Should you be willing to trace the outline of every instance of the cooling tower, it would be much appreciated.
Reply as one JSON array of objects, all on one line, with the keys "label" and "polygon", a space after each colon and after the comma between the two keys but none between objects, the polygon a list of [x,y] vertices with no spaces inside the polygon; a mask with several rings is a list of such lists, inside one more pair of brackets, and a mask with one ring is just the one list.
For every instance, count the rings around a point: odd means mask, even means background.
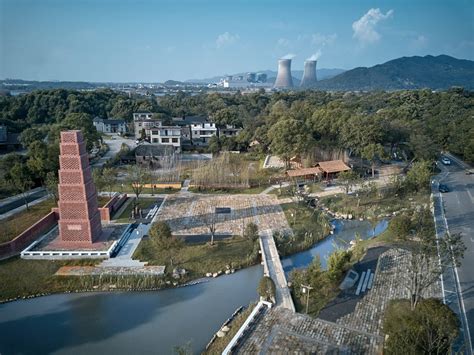
[{"label": "cooling tower", "polygon": [[305,61],[303,78],[302,78],[300,86],[303,87],[313,87],[316,83],[317,81],[316,68],[317,61],[315,60],[307,60]]},{"label": "cooling tower", "polygon": [[293,83],[291,73],[291,59],[280,59],[278,63],[278,72],[277,77],[274,84],[274,88],[282,88],[293,87]]}]

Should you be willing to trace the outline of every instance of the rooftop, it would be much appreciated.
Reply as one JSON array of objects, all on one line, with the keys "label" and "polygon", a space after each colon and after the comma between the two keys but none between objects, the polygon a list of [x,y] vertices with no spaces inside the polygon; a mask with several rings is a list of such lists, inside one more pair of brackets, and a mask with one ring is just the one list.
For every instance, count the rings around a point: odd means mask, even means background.
[{"label": "rooftop", "polygon": [[345,164],[342,160],[334,160],[332,161],[326,161],[320,162],[316,165],[322,168],[320,169],[326,173],[332,173],[346,171],[351,170],[351,168]]},{"label": "rooftop", "polygon": [[321,168],[317,167],[313,167],[309,168],[305,168],[293,170],[288,170],[287,172],[288,176],[293,177],[305,176],[310,175],[318,175],[322,173],[322,172]]}]

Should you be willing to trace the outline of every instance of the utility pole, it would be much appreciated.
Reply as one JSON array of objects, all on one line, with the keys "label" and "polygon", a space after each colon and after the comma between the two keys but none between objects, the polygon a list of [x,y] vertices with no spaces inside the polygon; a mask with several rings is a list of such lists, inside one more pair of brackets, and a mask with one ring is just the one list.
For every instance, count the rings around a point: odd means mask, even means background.
[{"label": "utility pole", "polygon": [[307,294],[306,303],[306,314],[308,314],[309,302],[309,296],[310,290],[311,290],[314,288],[308,285],[303,285],[302,283],[301,288],[302,286],[302,292]]}]

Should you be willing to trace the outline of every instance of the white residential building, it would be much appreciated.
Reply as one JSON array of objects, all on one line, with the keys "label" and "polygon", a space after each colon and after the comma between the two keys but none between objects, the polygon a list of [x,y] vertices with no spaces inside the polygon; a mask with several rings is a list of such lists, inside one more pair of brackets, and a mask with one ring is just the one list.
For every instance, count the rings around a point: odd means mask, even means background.
[{"label": "white residential building", "polygon": [[190,126],[191,136],[191,140],[193,145],[207,145],[211,137],[217,134],[218,129],[214,123],[198,123],[196,124],[191,124]]},{"label": "white residential building", "polygon": [[135,138],[142,138],[142,131],[144,131],[147,138],[151,138],[151,129],[158,128],[162,126],[161,120],[155,119],[153,117],[153,113],[145,112],[139,112],[133,114],[134,122],[134,126]]},{"label": "white residential building", "polygon": [[127,132],[127,124],[125,120],[109,119],[102,119],[97,117],[93,119],[93,124],[98,132],[107,133],[120,133],[122,134]]},{"label": "white residential building", "polygon": [[173,146],[177,152],[181,151],[182,131],[181,127],[177,126],[160,126],[159,128],[155,128],[151,129],[150,140],[152,144],[166,145]]}]

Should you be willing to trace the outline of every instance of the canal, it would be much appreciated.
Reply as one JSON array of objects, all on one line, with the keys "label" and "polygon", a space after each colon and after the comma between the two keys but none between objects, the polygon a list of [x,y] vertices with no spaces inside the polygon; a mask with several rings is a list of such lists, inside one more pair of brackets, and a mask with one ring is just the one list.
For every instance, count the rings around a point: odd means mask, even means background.
[{"label": "canal", "polygon": [[[248,304],[257,299],[256,289],[263,272],[261,266],[255,266],[196,285],[185,287],[152,292],[127,292],[63,294],[18,301],[0,305],[0,354],[92,354],[105,353],[124,354],[139,353],[172,354],[175,346],[189,344],[195,353],[200,352],[220,326],[239,306]],[[319,255],[324,266],[327,257],[334,248],[347,248],[357,232],[364,238],[373,236],[373,230],[368,222],[351,221],[334,221],[335,233],[309,250],[284,259],[282,263],[286,272],[296,267],[306,267],[315,255]],[[381,221],[374,230],[376,235],[386,229],[387,221]]]}]

